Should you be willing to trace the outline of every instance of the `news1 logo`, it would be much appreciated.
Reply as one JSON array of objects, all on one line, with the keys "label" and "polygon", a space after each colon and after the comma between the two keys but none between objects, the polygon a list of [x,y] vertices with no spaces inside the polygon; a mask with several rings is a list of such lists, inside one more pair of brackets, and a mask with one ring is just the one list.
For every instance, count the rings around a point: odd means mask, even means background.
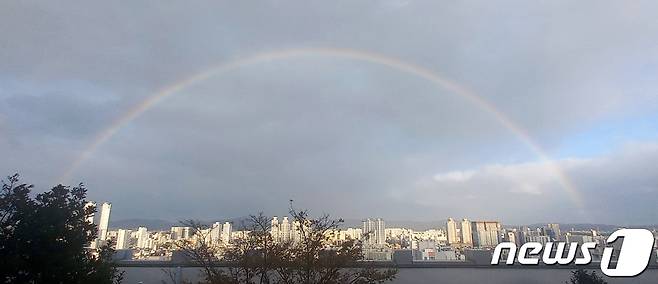
[{"label": "news1 logo", "polygon": [[[631,277],[636,276],[643,272],[647,267],[649,263],[653,249],[654,239],[653,234],[649,231],[645,229],[621,229],[616,231],[607,238],[606,243],[611,244],[623,237],[623,243],[617,254],[616,268],[610,268],[614,248],[606,246],[603,251],[600,266],[603,273],[608,276],[615,277]],[[591,263],[592,259],[590,249],[596,248],[597,244],[593,242],[587,242],[580,245],[580,250],[583,257],[576,257],[576,253],[579,247],[578,243],[571,243],[565,257],[564,254],[566,243],[562,242],[556,243],[549,242],[544,245],[536,242],[529,242],[522,245],[518,250],[514,243],[501,243],[495,248],[491,262],[492,265],[498,265],[503,250],[509,250],[505,264],[512,265],[515,261],[515,255],[519,264],[526,265],[539,265],[540,256],[543,263],[549,265],[566,265],[574,263],[577,265],[585,265]],[[554,244],[557,244],[554,256],[551,256]]]}]

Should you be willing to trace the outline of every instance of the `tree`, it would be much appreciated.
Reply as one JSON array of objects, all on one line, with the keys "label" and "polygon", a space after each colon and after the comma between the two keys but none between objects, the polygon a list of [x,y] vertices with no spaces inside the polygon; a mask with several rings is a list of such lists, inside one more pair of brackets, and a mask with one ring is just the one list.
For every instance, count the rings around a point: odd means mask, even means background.
[{"label": "tree", "polygon": [[85,248],[96,238],[97,232],[96,226],[86,221],[86,217],[94,213],[95,209],[86,206],[86,189],[82,184],[72,188],[61,184],[33,198],[29,196],[33,186],[19,182],[19,175],[15,174],[2,181],[2,189],[0,193],[0,256],[0,281],[7,283],[120,283],[122,275],[111,261],[114,252],[109,243],[94,251]]},{"label": "tree", "polygon": [[[326,214],[316,218],[311,218],[307,210],[297,211],[291,204],[290,211],[295,238],[287,240],[276,240],[272,237],[270,220],[262,213],[250,216],[248,223],[243,225],[244,235],[236,237],[228,247],[216,247],[199,243],[200,240],[208,240],[207,236],[195,237],[193,242],[180,242],[182,251],[195,263],[200,265],[207,283],[324,283],[328,284],[339,283],[352,283],[359,284],[387,282],[394,279],[397,273],[396,269],[378,269],[363,262],[363,244],[357,240],[344,241],[339,247],[332,246],[330,242],[332,235],[337,233],[343,219],[333,220]],[[201,234],[208,232],[207,227],[201,226],[196,222],[185,222],[198,227],[194,231]],[[225,266],[224,270],[217,266]]]},{"label": "tree", "polygon": [[198,221],[190,220],[182,221],[181,224],[192,229],[193,238],[176,241],[175,245],[189,261],[201,267],[203,277],[208,284],[230,283],[255,283],[256,279],[260,283],[270,283],[269,277],[272,273],[274,256],[274,242],[269,232],[269,220],[262,213],[250,216],[250,220],[241,226],[247,234],[234,239],[230,247],[218,244],[212,240],[210,227]]},{"label": "tree", "polygon": [[572,275],[569,282],[566,283],[577,284],[607,284],[607,283],[603,278],[598,275],[597,275],[595,271],[591,271],[591,274],[586,271],[582,269],[580,269],[572,271]]},{"label": "tree", "polygon": [[218,245],[212,241],[209,227],[198,221],[192,220],[182,221],[181,224],[192,229],[193,239],[185,239],[177,241],[174,245],[177,249],[183,253],[186,258],[195,264],[201,267],[206,283],[211,284],[228,283],[232,283],[224,271],[216,265],[219,260],[219,254],[220,249]]},{"label": "tree", "polygon": [[275,266],[275,262],[280,256],[277,252],[281,251],[281,247],[276,245],[270,231],[271,227],[268,219],[262,212],[256,215],[251,215],[248,221],[242,224],[243,231],[249,232],[234,239],[230,247],[225,248],[222,260],[229,263],[228,270],[233,283],[270,283]]},{"label": "tree", "polygon": [[282,243],[283,249],[279,250],[282,256],[279,267],[295,269],[281,269],[277,272],[281,279],[287,279],[282,283],[383,283],[394,279],[397,273],[396,269],[377,269],[363,261],[363,242],[356,240],[349,240],[344,242],[338,247],[329,247],[330,241],[338,231],[339,227],[344,221],[340,219],[331,219],[327,213],[317,218],[311,218],[307,210],[296,210],[291,204],[289,212],[292,217],[294,226],[298,233],[300,239],[297,241],[293,240]]}]

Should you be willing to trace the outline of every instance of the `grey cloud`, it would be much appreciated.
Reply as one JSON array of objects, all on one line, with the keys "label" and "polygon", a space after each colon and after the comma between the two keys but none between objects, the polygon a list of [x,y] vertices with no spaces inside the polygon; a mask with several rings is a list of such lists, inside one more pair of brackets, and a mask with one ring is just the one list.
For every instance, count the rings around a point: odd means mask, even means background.
[{"label": "grey cloud", "polygon": [[[650,111],[658,87],[652,78],[658,70],[656,3],[650,2],[557,2],[529,4],[524,1],[507,1],[489,5],[465,0],[457,3],[426,1],[296,1],[163,3],[159,1],[94,3],[22,2],[0,3],[0,136],[1,172],[22,171],[26,178],[43,186],[53,182],[72,163],[99,132],[135,104],[166,85],[228,60],[263,51],[293,47],[340,47],[366,50],[394,56],[430,69],[471,88],[524,127],[548,150],[557,149],[564,138],[611,114]],[[400,218],[443,218],[450,212],[462,212],[467,208],[484,217],[494,213],[512,220],[524,221],[546,216],[575,220],[583,217],[565,202],[559,190],[544,201],[552,206],[532,206],[532,197],[557,185],[539,174],[524,176],[527,194],[509,179],[474,174],[482,181],[468,186],[454,184],[442,194],[417,188],[419,178],[457,169],[476,169],[488,164],[532,164],[537,156],[491,116],[459,97],[418,78],[390,68],[351,60],[312,57],[262,63],[212,78],[166,100],[118,132],[76,171],[74,179],[88,182],[93,198],[113,200],[117,218],[140,216],[175,218],[239,215],[262,209],[282,213],[291,197],[304,206],[352,217],[386,213],[401,207]],[[612,195],[612,184],[621,185],[622,179],[599,185],[595,166],[573,169],[581,188],[601,188]],[[481,204],[495,192],[520,198],[525,213],[505,208],[504,199]],[[651,174],[640,171],[627,174],[644,181],[629,184],[639,192],[651,184]],[[620,221],[650,219],[618,217]],[[595,218],[604,218],[604,212],[593,212]],[[601,172],[612,168],[607,161]]]},{"label": "grey cloud", "polygon": [[646,225],[653,224],[658,216],[653,208],[658,199],[658,178],[651,169],[653,164],[658,160],[658,144],[631,143],[609,156],[586,159],[569,159],[556,162],[573,182],[583,202],[582,209],[556,180],[555,172],[550,164],[539,162],[506,165],[498,164],[489,165],[474,169],[440,173],[420,180],[415,190],[418,197],[417,202],[421,203],[436,199],[442,199],[447,208],[437,208],[436,211],[465,215],[474,214],[478,217],[486,216],[492,207],[506,222],[519,223],[525,221],[526,216],[535,216],[545,222],[556,220],[567,220],[571,222],[593,222],[626,225]]},{"label": "grey cloud", "polygon": [[[0,111],[4,113],[9,134],[16,138],[33,138],[30,134],[37,134],[41,136],[53,136],[59,138],[83,138],[95,135],[99,128],[106,126],[112,119],[120,114],[118,111],[119,103],[115,97],[103,90],[78,82],[67,82],[59,85],[48,85],[42,84],[39,89],[31,87],[25,88],[11,84],[0,92]],[[22,82],[18,85],[31,85],[26,82]]]}]

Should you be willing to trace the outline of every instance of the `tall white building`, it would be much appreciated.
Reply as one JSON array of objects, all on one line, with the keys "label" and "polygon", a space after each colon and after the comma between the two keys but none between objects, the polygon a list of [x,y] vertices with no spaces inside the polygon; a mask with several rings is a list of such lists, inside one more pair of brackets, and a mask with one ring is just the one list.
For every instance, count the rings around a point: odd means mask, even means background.
[{"label": "tall white building", "polygon": [[466,245],[472,246],[473,244],[472,232],[471,223],[468,219],[462,219],[460,229],[461,227],[461,243],[462,243]]},{"label": "tall white building", "polygon": [[290,223],[288,219],[288,217],[283,217],[283,218],[280,224],[280,239],[282,242],[286,242],[290,241]]},{"label": "tall white building", "polygon": [[455,244],[460,242],[459,240],[459,236],[457,232],[457,224],[452,218],[448,218],[446,224],[447,239],[449,244]]},{"label": "tall white building", "polygon": [[117,250],[124,249],[128,249],[130,246],[131,231],[129,230],[119,229],[117,235],[116,248]]},{"label": "tall white building", "polygon": [[210,234],[210,240],[212,244],[217,244],[221,241],[222,225],[220,222],[215,222],[212,227]]},{"label": "tall white building", "polygon": [[290,238],[293,243],[296,243],[302,240],[302,232],[301,234],[302,229],[302,225],[298,220],[294,220],[292,223],[292,227],[290,231]]},{"label": "tall white building", "polygon": [[274,242],[286,242],[290,241],[291,237],[291,225],[289,221],[288,217],[283,217],[281,221],[279,221],[278,217],[274,216],[271,223],[270,233],[272,237]]},{"label": "tall white building", "polygon": [[109,224],[111,207],[111,203],[107,202],[106,202],[102,204],[101,209],[101,213],[99,223],[98,232],[98,238],[104,242],[107,238],[107,233]]},{"label": "tall white building", "polygon": [[271,222],[270,233],[274,242],[276,243],[279,242],[280,234],[278,217],[274,216]]},{"label": "tall white building", "polygon": [[150,247],[149,236],[148,231],[146,227],[139,227],[137,233],[137,247],[140,248],[148,248]]},{"label": "tall white building", "polygon": [[231,241],[231,235],[232,231],[231,225],[229,222],[225,222],[222,229],[222,235],[221,233],[222,242],[226,245],[228,245]]},{"label": "tall white building", "polygon": [[175,240],[188,239],[191,237],[190,235],[192,231],[192,227],[171,227],[171,232],[170,236],[172,240]]},{"label": "tall white building", "polygon": [[384,220],[380,218],[372,219],[369,218],[363,221],[363,227],[362,231],[365,236],[367,234],[366,242],[365,243],[369,245],[382,245],[386,244],[385,228],[385,224]]}]

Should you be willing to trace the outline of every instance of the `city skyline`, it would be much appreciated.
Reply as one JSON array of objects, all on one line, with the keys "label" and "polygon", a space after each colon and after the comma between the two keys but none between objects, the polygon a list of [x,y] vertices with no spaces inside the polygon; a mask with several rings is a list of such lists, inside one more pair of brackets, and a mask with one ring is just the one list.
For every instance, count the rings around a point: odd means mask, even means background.
[{"label": "city skyline", "polygon": [[[620,228],[561,229],[560,224],[554,223],[539,224],[532,226],[504,226],[500,220],[476,220],[447,218],[444,225],[421,230],[400,226],[388,227],[382,218],[373,217],[362,220],[362,226],[353,227],[343,224],[323,232],[326,247],[339,248],[343,243],[355,241],[360,242],[363,247],[363,261],[391,262],[397,264],[431,263],[469,265],[480,265],[489,263],[494,249],[501,245],[509,246],[508,242],[518,247],[528,243],[543,245],[551,245],[555,242],[564,242],[559,250],[563,251],[566,247],[570,250],[586,243],[596,244],[590,252],[596,262],[601,261],[608,234]],[[234,226],[234,222],[216,222],[206,225],[197,221],[188,221],[169,228],[150,229],[141,225],[135,230],[120,228],[112,230],[104,230],[109,220],[101,217],[97,222],[93,217],[86,219],[99,226],[99,236],[91,247],[97,247],[111,242],[117,251],[116,256],[117,260],[130,262],[135,261],[147,262],[151,261],[180,262],[182,244],[194,244],[212,248],[219,255],[237,245],[253,234],[266,234],[271,242],[286,246],[300,243],[306,238],[309,230],[314,230],[314,221],[303,214],[299,215],[291,212],[292,216],[255,216],[243,221],[242,225]],[[110,216],[111,206],[107,203],[102,204],[102,216]],[[655,226],[652,230],[654,247],[658,242],[658,232]],[[652,259],[656,259],[654,250]]]},{"label": "city skyline", "polygon": [[[467,217],[456,219],[448,216],[424,220],[403,220],[395,219],[387,221],[394,223],[392,227],[416,230],[425,230],[440,229],[445,230],[446,240],[448,244],[456,243],[473,244],[479,241],[472,236],[473,231],[477,231],[475,223],[482,222],[481,227],[495,226],[497,231],[503,228],[514,228],[540,226],[544,226],[558,235],[560,234],[560,226],[573,225],[569,229],[573,230],[592,229],[601,230],[603,225],[603,230],[628,227],[637,228],[658,229],[658,224],[623,224],[601,223],[571,223],[537,220],[527,223],[501,223],[498,218],[482,217],[471,218]],[[229,226],[229,231],[233,229],[243,230],[254,214],[242,216],[226,217],[217,217],[205,219],[195,219],[183,218],[178,220],[146,219],[135,218],[115,220],[110,219],[111,202],[103,202],[99,210],[94,214],[87,217],[87,221],[98,225],[98,231],[99,239],[103,239],[105,234],[109,229],[122,230],[138,229],[144,227],[153,227],[151,222],[158,223],[154,227],[158,230],[165,228],[183,228],[191,219],[202,225],[209,225],[213,230],[213,235],[218,235]],[[345,218],[338,216],[328,216],[343,220],[339,226],[341,228],[359,228],[364,231],[371,230],[375,233],[372,242],[383,244],[381,229],[385,227],[387,223],[381,218],[366,217],[360,218]],[[290,220],[290,212],[282,214],[269,214],[260,212],[272,218],[271,227],[278,229],[280,225],[283,232],[289,231],[299,224],[294,224],[294,220]],[[293,235],[283,235],[281,239],[286,240],[294,239]],[[96,207],[97,202],[89,201],[86,205]],[[314,214],[309,211],[309,217],[318,217],[322,214]],[[125,221],[132,225],[124,225]],[[177,232],[178,236],[184,233]],[[215,229],[220,230],[214,233]]]},{"label": "city skyline", "polygon": [[0,30],[4,39],[0,49],[0,154],[5,159],[0,166],[2,176],[18,172],[42,191],[60,182],[73,185],[84,181],[91,199],[112,201],[115,220],[134,218],[174,220],[242,216],[260,211],[279,215],[286,212],[288,199],[295,199],[296,206],[347,218],[378,216],[387,220],[431,220],[438,216],[467,216],[474,219],[491,218],[517,224],[544,222],[623,224],[653,224],[658,222],[658,173],[653,169],[658,158],[658,36],[657,3],[577,2],[527,3],[507,0],[496,4],[390,1],[358,2],[223,3],[152,5],[141,3],[78,3],[73,10],[53,3],[0,3]]},{"label": "city skyline", "polygon": [[[547,223],[521,226],[503,225],[503,220],[458,218],[447,217],[444,224],[422,229],[410,228],[403,225],[391,226],[381,217],[371,217],[363,219],[360,226],[347,225],[343,219],[334,219],[327,215],[315,218],[306,211],[301,212],[291,208],[289,215],[268,216],[261,213],[240,221],[217,221],[208,223],[197,220],[182,221],[178,224],[163,228],[152,228],[140,222],[136,230],[133,226],[123,226],[108,230],[111,213],[111,203],[102,202],[100,218],[96,219],[93,214],[83,218],[88,222],[98,226],[98,237],[91,243],[90,248],[104,247],[107,243],[115,249],[115,260],[126,263],[179,263],[190,256],[187,246],[209,248],[218,261],[223,261],[225,253],[246,245],[245,241],[254,239],[288,248],[310,241],[322,243],[321,247],[332,250],[350,247],[356,242],[361,249],[359,261],[373,261],[397,265],[459,265],[463,267],[492,264],[492,259],[500,259],[499,247],[515,248],[529,246],[547,246],[549,253],[557,242],[555,258],[562,258],[565,250],[569,251],[569,258],[573,259],[578,246],[592,246],[587,251],[591,261],[603,263],[606,248],[615,232],[625,227],[603,228],[594,225],[587,228],[567,228],[558,223]],[[658,241],[658,226],[640,228],[651,237],[652,251],[647,259],[655,264]],[[549,265],[556,262],[548,255],[544,254],[541,261]],[[96,206],[99,202],[88,201],[84,207]],[[321,235],[321,239],[315,239],[311,231]],[[505,263],[513,264],[514,254]]]}]

